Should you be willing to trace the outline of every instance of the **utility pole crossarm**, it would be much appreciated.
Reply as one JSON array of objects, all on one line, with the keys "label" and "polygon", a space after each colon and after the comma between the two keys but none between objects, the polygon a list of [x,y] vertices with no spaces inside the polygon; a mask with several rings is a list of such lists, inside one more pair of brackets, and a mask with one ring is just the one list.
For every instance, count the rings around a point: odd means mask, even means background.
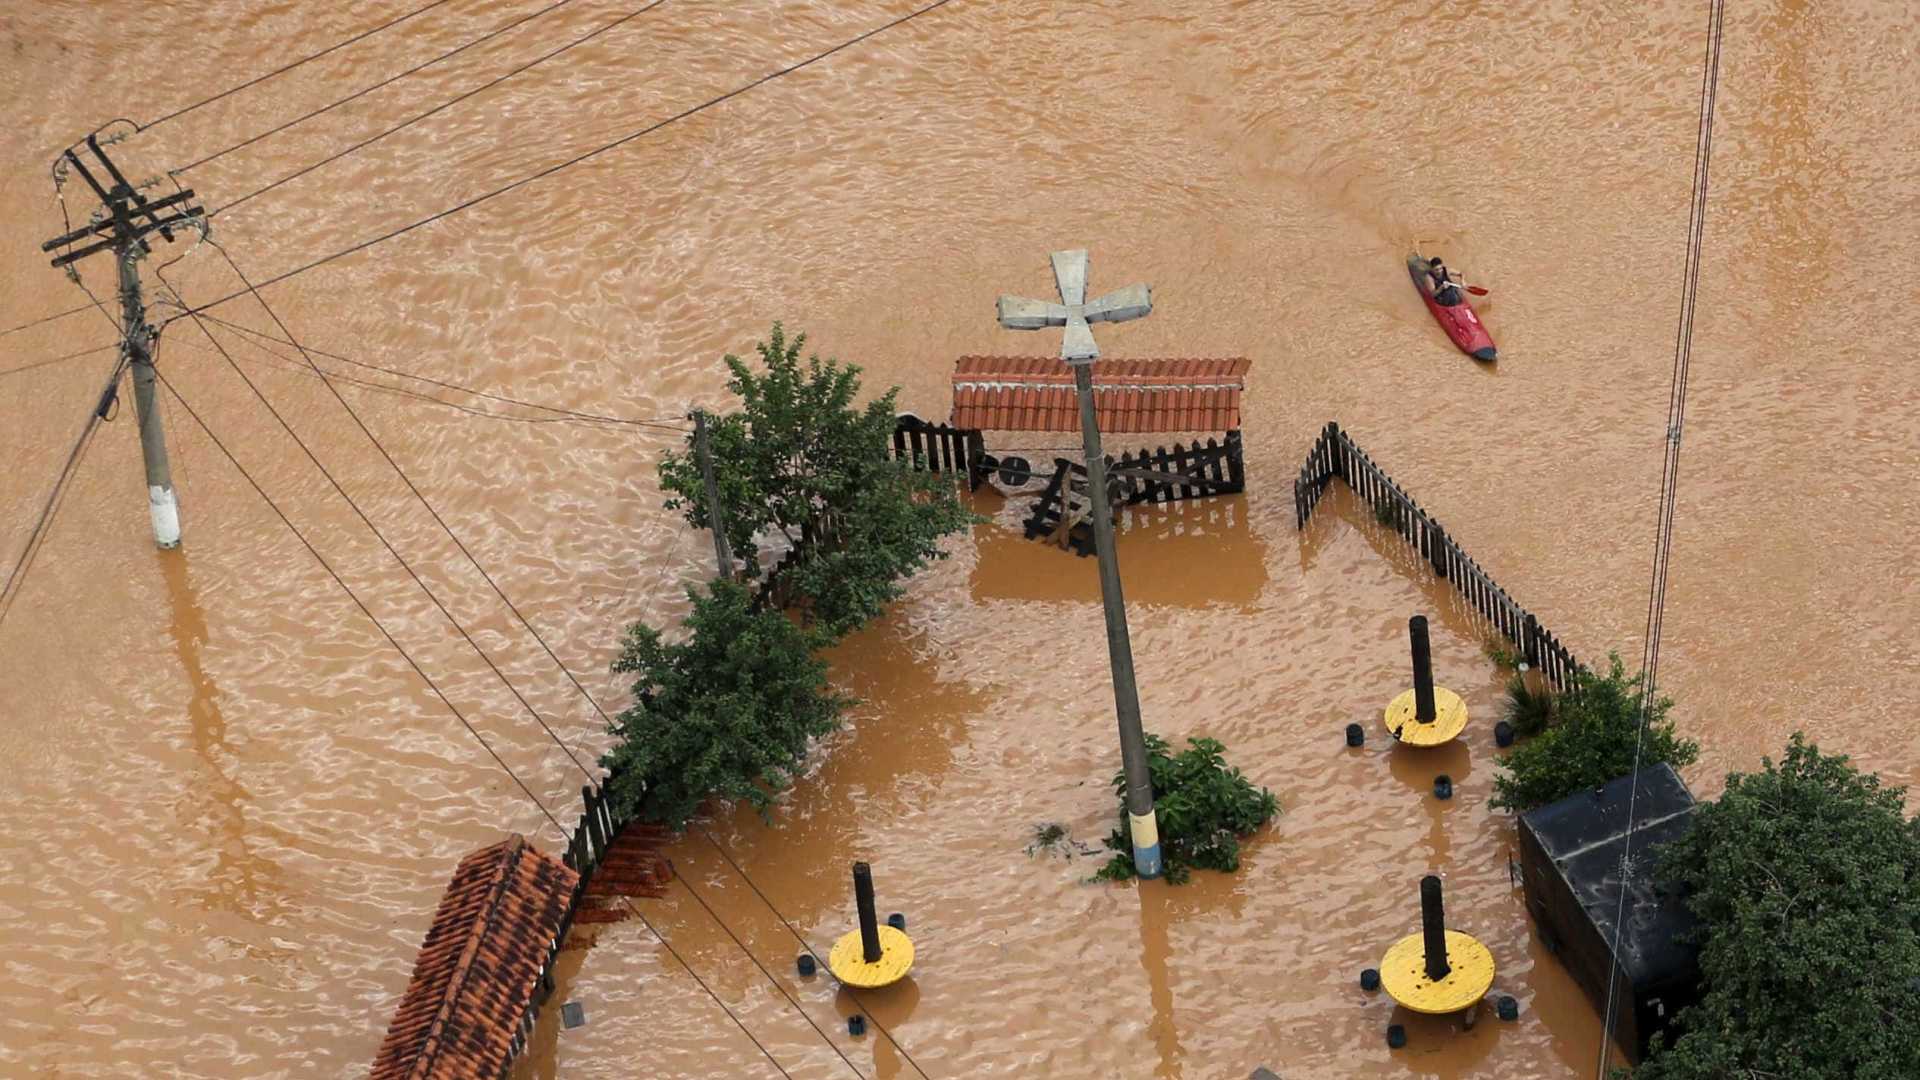
[{"label": "utility pole crossarm", "polygon": [[[54,249],[115,228],[116,223],[111,217],[44,242],[39,249],[44,253]],[[193,198],[195,191],[188,189],[146,204],[147,209],[154,211],[166,209]],[[205,212],[202,208],[194,207],[183,211],[184,215],[199,216]],[[141,232],[151,232],[155,226],[149,225],[141,227]]]},{"label": "utility pole crossarm", "polygon": [[[159,221],[155,224],[138,228],[131,233],[146,251],[144,241],[140,239],[154,231],[168,232],[173,225],[196,223],[204,217],[204,208],[194,207]],[[120,242],[117,238],[109,238],[86,247],[54,258],[49,262],[52,267],[59,268],[81,260],[95,253],[113,248]],[[45,243],[42,250],[48,250],[69,240],[64,237]]]}]

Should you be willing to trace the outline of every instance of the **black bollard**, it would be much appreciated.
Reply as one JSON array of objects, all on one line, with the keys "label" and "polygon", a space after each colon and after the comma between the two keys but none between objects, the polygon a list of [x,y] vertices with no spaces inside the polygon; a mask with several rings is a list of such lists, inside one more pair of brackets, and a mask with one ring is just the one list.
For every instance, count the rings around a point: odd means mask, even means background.
[{"label": "black bollard", "polygon": [[850,1035],[856,1037],[864,1035],[866,1026],[865,1016],[859,1014],[855,1014],[848,1017],[848,1030]]},{"label": "black bollard", "polygon": [[816,971],[816,960],[812,954],[801,954],[797,959],[796,964],[799,975],[803,977],[812,977]]},{"label": "black bollard", "polygon": [[1421,882],[1421,900],[1426,974],[1429,980],[1437,982],[1447,977],[1451,970],[1446,953],[1441,879],[1435,875],[1426,875]]},{"label": "black bollard", "polygon": [[1427,622],[1425,616],[1417,615],[1410,618],[1409,625],[1416,706],[1415,720],[1422,723],[1431,723],[1437,718]]},{"label": "black bollard", "polygon": [[864,963],[873,963],[881,959],[883,952],[877,930],[878,924],[870,866],[864,862],[855,862],[853,869],[853,876]]},{"label": "black bollard", "polygon": [[1433,785],[1434,794],[1437,799],[1444,800],[1451,799],[1453,792],[1452,783],[1449,776],[1442,774],[1435,778]]},{"label": "black bollard", "polygon": [[1377,990],[1380,985],[1380,979],[1379,972],[1372,968],[1363,969],[1360,978],[1360,985],[1363,990],[1370,992]]},{"label": "black bollard", "polygon": [[1387,1041],[1390,1048],[1395,1049],[1405,1048],[1407,1039],[1404,1027],[1396,1024],[1389,1027],[1387,1033]]},{"label": "black bollard", "polygon": [[1515,737],[1514,729],[1508,721],[1502,720],[1497,723],[1494,730],[1496,745],[1502,748],[1510,747]]},{"label": "black bollard", "polygon": [[1498,1018],[1509,1023],[1518,1019],[1519,1012],[1517,1000],[1510,996],[1502,996],[1498,999],[1496,1007]]},{"label": "black bollard", "polygon": [[894,929],[904,931],[906,928],[906,918],[903,913],[896,912],[889,915],[887,919],[887,924]]},{"label": "black bollard", "polygon": [[1364,745],[1364,730],[1359,723],[1350,723],[1345,730],[1346,746],[1351,747],[1359,747]]}]

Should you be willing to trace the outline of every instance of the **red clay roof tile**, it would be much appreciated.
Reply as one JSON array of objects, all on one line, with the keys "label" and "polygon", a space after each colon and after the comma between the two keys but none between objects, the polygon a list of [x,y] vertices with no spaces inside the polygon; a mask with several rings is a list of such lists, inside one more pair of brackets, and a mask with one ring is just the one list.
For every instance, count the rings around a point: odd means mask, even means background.
[{"label": "red clay roof tile", "polygon": [[457,867],[427,933],[408,986],[370,1072],[370,1080],[448,1080],[497,1076],[502,1072],[579,878],[564,862],[542,854],[517,834],[502,842],[469,854]]},{"label": "red clay roof tile", "polygon": [[[1219,432],[1239,429],[1245,377],[1252,363],[1246,358],[1101,361],[1092,366],[1097,418],[1103,432],[1118,434],[1181,432]],[[1051,358],[967,356],[959,358],[953,374],[954,400],[951,422],[958,427],[1005,431],[1078,432],[1079,418],[1071,371],[1064,362]]]}]

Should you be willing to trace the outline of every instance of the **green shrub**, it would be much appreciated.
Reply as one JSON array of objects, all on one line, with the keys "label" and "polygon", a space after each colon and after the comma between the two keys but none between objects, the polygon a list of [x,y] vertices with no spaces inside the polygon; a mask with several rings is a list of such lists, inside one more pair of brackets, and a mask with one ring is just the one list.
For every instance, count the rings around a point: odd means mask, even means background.
[{"label": "green shrub", "polygon": [[[1193,867],[1229,872],[1239,867],[1239,839],[1249,836],[1280,812],[1278,801],[1270,790],[1258,788],[1223,760],[1224,745],[1209,738],[1189,738],[1187,749],[1170,756],[1167,741],[1149,732],[1145,737],[1165,878],[1172,884],[1186,883]],[[1126,809],[1126,779],[1123,771],[1112,781],[1121,803],[1120,825],[1105,842],[1116,853],[1095,877],[1101,880],[1125,880],[1135,876],[1129,818]]]},{"label": "green shrub", "polygon": [[1730,775],[1721,799],[1698,807],[1691,830],[1661,851],[1660,871],[1669,885],[1680,888],[1699,920],[1704,997],[1677,1017],[1680,1036],[1669,1047],[1663,1037],[1634,1075],[1637,1080],[1717,1080],[1753,1077],[1791,1077],[1795,1080],[1885,1080],[1920,1077],[1920,819],[1904,818],[1904,793],[1856,770],[1844,756],[1822,754],[1796,732],[1779,766],[1768,758],[1759,773]]},{"label": "green shrub", "polygon": [[[1633,769],[1643,675],[1627,677],[1619,655],[1611,654],[1608,674],[1576,673],[1574,686],[1559,697],[1556,721],[1538,735],[1509,752],[1500,763],[1503,772],[1496,775],[1493,806],[1523,812],[1630,773]],[[1663,698],[1654,703],[1647,720],[1640,760],[1643,768],[1664,762],[1680,768],[1697,759],[1697,743],[1677,736],[1666,715],[1673,702]]]},{"label": "green shrub", "polygon": [[1527,736],[1537,735],[1551,725],[1558,707],[1558,696],[1547,689],[1534,690],[1519,673],[1509,679],[1506,688],[1506,698],[1503,711],[1505,719],[1518,735]]},{"label": "green shrub", "polygon": [[715,580],[705,594],[689,589],[693,608],[683,622],[685,641],[668,645],[659,631],[639,623],[629,628],[613,672],[634,675],[634,704],[619,714],[610,729],[619,741],[600,761],[613,773],[608,785],[617,808],[643,820],[681,830],[708,798],[743,799],[764,813],[799,770],[812,740],[835,729],[849,700],[828,689],[825,663],[812,656],[823,635],[797,625],[778,610],[755,610],[746,586]]}]

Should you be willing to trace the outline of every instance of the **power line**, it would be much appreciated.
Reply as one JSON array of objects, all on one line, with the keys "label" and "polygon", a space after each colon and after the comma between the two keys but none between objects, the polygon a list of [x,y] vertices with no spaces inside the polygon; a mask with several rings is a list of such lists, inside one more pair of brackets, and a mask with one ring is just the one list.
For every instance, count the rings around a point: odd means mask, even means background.
[{"label": "power line", "polygon": [[1708,32],[1704,59],[1680,315],[1678,320],[1667,424],[1642,670],[1642,682],[1621,865],[1622,875],[1610,952],[1607,995],[1595,1078],[1603,1080],[1610,1064],[1620,940],[1633,871],[1631,859],[1639,774],[1646,730],[1658,705],[1657,675],[1677,494],[1677,481],[1709,188],[1713,131],[1724,20],[1724,0],[1709,0]]},{"label": "power line", "polygon": [[766,967],[692,886],[690,882],[674,868],[669,859],[669,867],[674,876],[709,916],[750,960],[836,1053],[855,1076],[865,1080],[864,1076],[843,1051],[819,1026],[794,997]]},{"label": "power line", "polygon": [[[726,862],[742,879],[821,968],[827,967],[826,960],[817,953],[807,941],[709,830],[702,828],[702,833]],[[843,984],[842,988],[862,1007],[867,1017],[909,1065],[926,1080],[930,1080],[930,1076],[877,1018],[861,997],[859,990],[850,984]]]},{"label": "power line", "polygon": [[[117,349],[121,347],[119,342],[112,342],[64,354],[8,369],[0,370],[0,377],[18,374],[79,358]],[[76,312],[90,310],[86,307],[74,309]]]},{"label": "power line", "polygon": [[[610,151],[784,76],[793,73],[875,36],[944,6],[953,0],[934,0],[924,6],[802,61],[777,70],[746,84],[642,128],[618,139],[554,164],[507,184],[461,202],[426,217],[306,263],[257,283],[256,288],[262,289],[453,215]],[[246,290],[239,290],[173,317],[200,312],[245,295]]]},{"label": "power line", "polygon": [[[657,428],[680,433],[687,430],[683,418],[677,415],[654,418],[631,418],[584,412],[479,390],[456,383],[402,371],[363,361],[308,344],[304,346],[306,352],[365,369],[441,387],[461,393],[523,408],[555,414],[551,417],[515,417],[464,407],[426,394],[359,380],[335,373],[334,378],[412,396],[496,419],[535,423],[572,422]],[[291,346],[296,343],[211,315],[202,315],[210,321],[266,342]]]},{"label": "power line", "polygon": [[[585,420],[569,416],[520,416],[462,404],[408,388],[359,378],[336,371],[329,371],[328,376],[336,382],[390,395],[411,401],[438,406],[476,417],[499,421],[527,424],[571,424],[604,430],[617,429],[603,422]],[[255,346],[261,353],[300,375],[313,378],[315,374],[300,359],[288,356],[256,341]],[[237,325],[208,317],[210,321],[230,329],[245,329]],[[205,346],[189,343],[187,347],[210,353],[215,351]],[[330,355],[310,346],[308,350],[318,355]],[[263,335],[263,340],[279,340]]]},{"label": "power line", "polygon": [[[571,748],[564,742],[452,613],[405,558],[380,530],[251,379],[226,350],[204,322],[196,318],[196,324],[256,397],[386,549],[427,596],[434,605],[536,722],[561,749],[582,773],[592,777]],[[162,277],[161,282],[179,298],[179,292]]]},{"label": "power line", "polygon": [[4,620],[24,584],[25,577],[36,557],[72,479],[97,430],[107,414],[107,401],[130,361],[124,354],[116,363],[102,390],[98,405],[88,418],[70,450],[31,530],[21,553],[0,588],[0,623]]},{"label": "power line", "polygon": [[208,213],[211,218],[351,154],[377,141],[428,118],[593,39],[657,7],[667,0],[652,1],[564,45],[411,118],[235,199]]},{"label": "power line", "polygon": [[564,843],[569,834],[550,811],[426,672],[336,571],[212,430],[203,418],[180,393],[163,372],[156,369],[157,378],[219,450],[351,600],[500,767],[555,827]]},{"label": "power line", "polygon": [[[612,725],[611,717],[558,656],[539,632],[505,593],[391,454],[332,383],[325,372],[307,354],[286,324],[259,293],[222,245],[210,241],[280,330],[301,354],[359,428],[411,492],[563,674],[606,724]],[[569,750],[568,756],[589,780],[597,780],[595,774],[585,768]]]},{"label": "power line", "polygon": [[450,0],[433,0],[424,5],[274,70],[248,80],[226,90],[177,109],[143,125],[135,125],[137,131],[149,129],[271,79],[367,38],[447,3]]},{"label": "power line", "polygon": [[752,1033],[739,1018],[707,984],[685,959],[629,900],[626,905],[631,914],[637,917],[648,930],[701,987],[724,1011],[786,1080],[792,1080],[791,1075]]},{"label": "power line", "polygon": [[548,6],[521,16],[477,38],[351,94],[213,153],[172,171],[176,174],[184,173],[316,117],[470,49],[536,18],[546,15],[574,1],[558,0]]},{"label": "power line", "polygon": [[68,309],[17,325],[0,331],[0,336],[6,336],[89,310],[89,305],[81,305]]}]

